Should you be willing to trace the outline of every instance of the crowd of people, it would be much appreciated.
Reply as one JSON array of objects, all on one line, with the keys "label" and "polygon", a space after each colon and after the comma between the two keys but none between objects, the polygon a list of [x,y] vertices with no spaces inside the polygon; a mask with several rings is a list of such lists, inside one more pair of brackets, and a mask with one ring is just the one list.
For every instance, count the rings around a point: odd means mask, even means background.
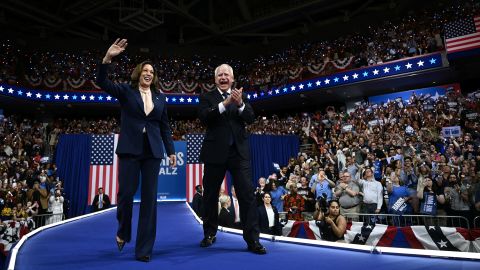
[{"label": "crowd of people", "polygon": [[[464,96],[459,92],[447,91],[446,95],[433,100],[430,96],[414,95],[406,102],[397,100],[379,104],[363,104],[348,113],[328,106],[324,113],[320,111],[285,117],[274,116],[270,117],[259,116],[249,128],[251,133],[283,135],[296,134],[304,144],[314,146],[294,157],[278,171],[258,179],[257,202],[261,213],[270,207],[277,212],[285,212],[285,219],[300,221],[313,218],[325,221],[322,226],[329,226],[333,231],[326,238],[340,240],[337,225],[345,230],[343,219],[358,220],[360,215],[392,215],[455,216],[461,218],[439,218],[435,224],[462,227],[474,227],[474,217],[480,216],[480,128],[478,121],[480,92]],[[458,126],[460,132],[451,136],[442,135],[442,128]],[[236,213],[231,202],[235,200],[232,195],[232,200],[223,199],[222,208],[229,208],[231,213]],[[280,234],[281,230],[276,226],[263,229],[265,233]],[[410,220],[401,222],[391,219],[392,225],[416,225]],[[227,196],[225,190],[219,197]],[[222,225],[232,225],[231,220]],[[269,224],[264,219],[260,224]]]},{"label": "crowd of people", "polygon": [[[286,115],[258,116],[249,129],[251,134],[297,135],[302,145],[312,146],[283,166],[279,171],[258,180],[257,200],[263,214],[272,209],[285,214],[284,220],[302,220],[309,218],[327,219],[329,209],[338,207],[340,216],[355,218],[357,214],[408,214],[462,216],[469,222],[459,226],[472,226],[474,217],[480,214],[480,127],[477,120],[480,112],[478,100],[479,94],[466,96],[456,91],[448,91],[446,95],[435,98],[412,95],[408,102],[396,100],[381,104],[361,104],[348,111],[330,106],[318,111]],[[61,220],[69,208],[53,159],[59,134],[87,133],[102,134],[119,133],[119,120],[114,117],[107,117],[100,119],[78,119],[58,118],[46,123],[31,118],[11,115],[3,118],[0,124],[1,151],[0,156],[0,211],[4,229],[11,222],[19,222],[18,232],[23,228],[33,229],[44,224]],[[205,131],[198,120],[171,120],[171,125],[175,140],[185,140],[188,133],[201,133]],[[460,133],[453,136],[442,136],[442,127],[460,126]],[[236,200],[223,198],[224,207],[234,207]],[[279,233],[278,227],[269,228],[264,231]],[[9,234],[3,233],[5,238],[13,239]],[[240,222],[234,219],[231,224]]]},{"label": "crowd of people", "polygon": [[[362,33],[351,34],[334,40],[326,40],[296,44],[285,49],[268,55],[260,55],[247,61],[222,57],[218,56],[194,56],[189,58],[176,56],[163,57],[149,53],[136,52],[132,54],[125,53],[115,60],[112,73],[117,81],[128,81],[131,71],[136,63],[149,59],[155,64],[161,84],[161,89],[167,93],[173,92],[198,93],[210,90],[214,86],[211,77],[214,68],[220,63],[228,62],[236,72],[236,82],[238,87],[243,86],[245,90],[259,91],[282,85],[288,82],[332,73],[341,70],[377,64],[412,56],[438,51],[444,49],[443,38],[445,24],[475,14],[480,7],[473,1],[465,1],[461,4],[453,4],[446,6],[430,7],[428,11],[411,13],[397,20],[387,21],[367,29]],[[62,52],[28,51],[12,41],[4,40],[0,47],[0,81],[12,84],[20,83],[25,86],[59,90],[100,90],[94,83],[98,64],[103,55],[100,51]]]}]

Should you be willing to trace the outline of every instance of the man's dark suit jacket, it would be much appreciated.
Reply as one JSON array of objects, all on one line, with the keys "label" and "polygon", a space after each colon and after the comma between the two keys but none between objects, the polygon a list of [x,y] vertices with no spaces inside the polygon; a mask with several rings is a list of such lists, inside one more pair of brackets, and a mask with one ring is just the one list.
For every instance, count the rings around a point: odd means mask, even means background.
[{"label": "man's dark suit jacket", "polygon": [[202,218],[203,216],[204,207],[203,206],[203,197],[199,193],[195,193],[195,194],[192,201],[192,209],[194,210],[198,217]]},{"label": "man's dark suit jacket", "polygon": [[218,219],[218,225],[225,227],[233,228],[234,218],[234,217],[231,212],[230,212],[226,209],[223,207],[222,207],[219,214]]},{"label": "man's dark suit jacket", "polygon": [[249,138],[245,126],[254,122],[255,119],[254,112],[245,95],[243,96],[243,100],[245,107],[241,115],[235,105],[231,105],[236,107],[232,110],[227,109],[224,113],[220,114],[218,104],[224,100],[220,93],[217,89],[201,96],[199,107],[199,117],[201,121],[207,128],[200,155],[200,160],[205,163],[222,164],[226,162],[229,151],[229,139],[232,133],[235,145],[241,157],[246,160],[250,160]]},{"label": "man's dark suit jacket", "polygon": [[105,202],[102,209],[98,209],[98,207],[97,203],[99,200],[99,196],[97,193],[97,196],[96,194],[92,203],[93,210],[94,212],[100,210],[106,209],[110,207],[111,203],[108,195],[104,194],[103,195],[103,199]]},{"label": "man's dark suit jacket", "polygon": [[274,224],[273,231],[270,231],[268,217],[264,203],[258,207],[259,220],[259,224],[260,232],[262,233],[278,235],[282,235],[282,227],[279,220],[279,215],[278,211],[275,206],[272,205],[272,206],[274,213]]},{"label": "man's dark suit jacket", "polygon": [[145,127],[147,133],[152,153],[155,158],[164,158],[164,146],[168,155],[173,155],[175,152],[166,110],[166,102],[165,95],[159,92],[152,91],[152,99],[154,107],[147,117],[144,111],[144,107],[141,95],[138,89],[134,89],[128,84],[123,83],[119,84],[115,84],[107,78],[108,64],[101,64],[97,78],[97,83],[105,92],[118,99],[121,105],[121,132],[116,151],[119,155],[123,154],[140,155],[143,150],[143,130]]}]

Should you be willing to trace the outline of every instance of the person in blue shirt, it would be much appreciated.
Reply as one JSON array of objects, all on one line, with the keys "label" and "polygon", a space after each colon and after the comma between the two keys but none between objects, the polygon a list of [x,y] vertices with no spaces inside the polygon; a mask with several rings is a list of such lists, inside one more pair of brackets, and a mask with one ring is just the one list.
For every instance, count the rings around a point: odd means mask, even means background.
[{"label": "person in blue shirt", "polygon": [[271,184],[271,189],[270,193],[271,197],[271,204],[277,208],[275,209],[279,209],[283,210],[283,200],[286,194],[288,194],[288,191],[282,186],[277,186],[277,182],[275,181],[274,180]]}]

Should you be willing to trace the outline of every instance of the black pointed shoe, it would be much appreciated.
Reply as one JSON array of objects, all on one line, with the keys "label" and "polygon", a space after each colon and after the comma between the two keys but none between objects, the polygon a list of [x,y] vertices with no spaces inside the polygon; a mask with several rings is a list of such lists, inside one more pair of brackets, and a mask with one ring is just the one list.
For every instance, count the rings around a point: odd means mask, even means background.
[{"label": "black pointed shoe", "polygon": [[147,255],[146,256],[136,257],[136,260],[143,262],[149,262],[151,260],[151,256]]},{"label": "black pointed shoe", "polygon": [[212,245],[212,244],[216,242],[216,236],[207,236],[209,237],[204,237],[200,243],[200,247],[208,247]]},{"label": "black pointed shoe", "polygon": [[249,251],[256,254],[262,255],[267,253],[265,247],[258,242],[254,242],[253,244],[249,245],[248,246],[248,251]]},{"label": "black pointed shoe", "polygon": [[125,245],[126,241],[121,241],[117,240],[120,238],[116,238],[116,240],[117,246],[119,251],[123,251],[122,250]]}]

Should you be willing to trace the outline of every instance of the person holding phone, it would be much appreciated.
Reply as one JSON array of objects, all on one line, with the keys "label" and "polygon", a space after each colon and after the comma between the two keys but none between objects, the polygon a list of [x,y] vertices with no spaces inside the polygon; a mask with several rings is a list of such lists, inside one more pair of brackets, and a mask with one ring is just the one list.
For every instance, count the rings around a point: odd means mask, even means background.
[{"label": "person holding phone", "polygon": [[204,217],[203,222],[204,238],[200,243],[200,247],[208,247],[215,243],[218,223],[218,194],[227,170],[231,173],[240,207],[240,218],[243,231],[243,237],[247,244],[248,250],[257,254],[266,254],[266,249],[259,243],[259,232],[258,215],[253,185],[250,158],[249,136],[245,125],[254,123],[255,117],[254,112],[241,89],[233,88],[234,76],[232,67],[227,64],[222,64],[215,69],[215,82],[217,89],[201,95],[199,107],[199,118],[202,124],[207,127],[199,158],[204,164],[204,174],[203,178],[204,192]]}]

